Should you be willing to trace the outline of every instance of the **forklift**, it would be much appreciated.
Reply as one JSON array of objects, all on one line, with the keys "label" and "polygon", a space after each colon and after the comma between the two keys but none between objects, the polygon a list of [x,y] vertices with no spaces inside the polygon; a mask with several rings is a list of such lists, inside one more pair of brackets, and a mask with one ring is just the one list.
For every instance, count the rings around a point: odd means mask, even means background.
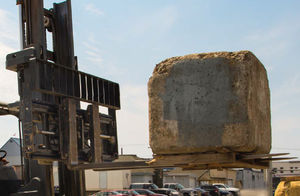
[{"label": "forklift", "polygon": [[[53,162],[58,162],[59,178],[59,195],[85,195],[85,184],[84,167],[92,168],[102,163],[108,163],[118,158],[118,151],[116,111],[120,109],[120,97],[119,84],[114,82],[79,71],[77,58],[74,54],[74,48],[71,5],[71,0],[53,4],[53,8],[45,10],[43,0],[17,0],[16,3],[20,8],[21,51],[8,54],[6,58],[6,69],[17,72],[20,101],[15,103],[7,104],[0,104],[0,115],[14,115],[20,120],[20,140],[22,148],[21,152],[23,165],[22,180],[17,179],[13,167],[5,165],[6,152],[1,150],[0,165],[0,189],[1,195],[39,195],[50,196],[54,195],[53,176]],[[48,49],[47,33],[52,34],[53,46],[53,51]],[[107,114],[99,113],[99,106],[107,108]],[[88,104],[87,109],[80,108],[80,101]]]}]

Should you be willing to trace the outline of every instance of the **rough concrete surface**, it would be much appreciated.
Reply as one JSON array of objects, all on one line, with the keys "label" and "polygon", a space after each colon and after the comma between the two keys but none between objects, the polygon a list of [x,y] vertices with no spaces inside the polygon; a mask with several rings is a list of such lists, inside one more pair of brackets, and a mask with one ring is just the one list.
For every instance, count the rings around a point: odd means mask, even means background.
[{"label": "rough concrete surface", "polygon": [[231,151],[240,152],[263,153],[269,153],[271,146],[270,103],[270,95],[267,76],[265,68],[255,56],[250,51],[241,51],[239,52],[223,52],[196,54],[170,58],[156,65],[153,74],[148,83],[150,144],[154,154],[175,154],[205,152],[226,152]]}]

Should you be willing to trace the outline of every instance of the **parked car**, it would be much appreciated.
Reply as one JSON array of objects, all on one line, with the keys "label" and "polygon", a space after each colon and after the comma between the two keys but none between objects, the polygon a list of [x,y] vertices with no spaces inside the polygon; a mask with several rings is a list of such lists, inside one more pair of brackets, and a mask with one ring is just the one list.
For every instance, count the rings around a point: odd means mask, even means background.
[{"label": "parked car", "polygon": [[180,196],[197,196],[197,194],[198,194],[196,190],[192,188],[183,188],[185,189],[181,189],[179,193],[180,193]]},{"label": "parked car", "polygon": [[115,191],[122,194],[129,196],[145,196],[147,195],[141,194],[139,193],[134,190],[113,190]]},{"label": "parked car", "polygon": [[204,196],[210,196],[209,192],[203,189],[199,188],[197,188],[193,189],[197,192],[197,196],[201,196],[199,195]]},{"label": "parked car", "polygon": [[183,196],[210,196],[209,192],[203,189],[199,188],[184,188],[186,189],[182,189],[180,192],[180,195]]},{"label": "parked car", "polygon": [[184,189],[186,188],[182,185],[178,183],[164,183],[163,188],[169,188],[174,189],[178,191],[182,191],[180,190]]},{"label": "parked car", "polygon": [[211,185],[203,185],[199,188],[201,188],[205,190],[209,191],[210,195],[215,196],[232,196],[232,194],[228,191],[219,189],[217,186]]},{"label": "parked car", "polygon": [[215,186],[211,185],[203,185],[198,188],[200,188],[205,190],[208,191],[211,196],[221,196],[220,190]]},{"label": "parked car", "polygon": [[179,196],[179,192],[173,189],[167,188],[160,188],[152,190],[153,192],[166,195],[171,196]]},{"label": "parked car", "polygon": [[239,196],[240,194],[240,189],[232,187],[230,187],[227,185],[220,183],[214,183],[213,185],[217,186],[220,190],[224,190],[228,191],[234,196]]},{"label": "parked car", "polygon": [[178,183],[164,183],[163,187],[166,188],[168,188],[173,189],[178,191],[181,196],[192,196],[193,194],[193,192],[194,190],[190,188],[185,188],[182,184]]},{"label": "parked car", "polygon": [[131,183],[130,187],[128,188],[131,189],[145,189],[154,190],[159,188],[158,186],[152,183]]},{"label": "parked car", "polygon": [[220,195],[223,196],[232,196],[232,193],[228,191],[219,189]]},{"label": "parked car", "polygon": [[150,196],[165,196],[167,195],[156,193],[147,189],[136,189],[134,190],[140,194]]},{"label": "parked car", "polygon": [[127,196],[124,194],[122,194],[115,191],[102,191],[95,193],[90,196]]}]

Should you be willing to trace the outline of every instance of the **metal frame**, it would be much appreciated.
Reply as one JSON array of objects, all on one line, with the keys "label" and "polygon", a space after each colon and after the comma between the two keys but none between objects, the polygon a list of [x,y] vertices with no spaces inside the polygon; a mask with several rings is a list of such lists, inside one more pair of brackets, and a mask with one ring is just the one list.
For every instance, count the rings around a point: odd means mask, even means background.
[{"label": "metal frame", "polygon": [[[120,99],[119,84],[82,72],[78,71],[77,59],[74,55],[74,49],[71,4],[70,0],[53,5],[53,9],[44,9],[43,0],[18,0],[17,3],[20,7],[21,13],[21,38],[23,50],[6,55],[6,69],[18,72],[20,103],[15,106],[15,113],[19,118],[22,124],[22,147],[25,158],[25,183],[29,183],[32,178],[39,177],[41,185],[40,195],[53,195],[52,161],[59,161],[60,195],[85,195],[85,182],[83,170],[75,170],[75,167],[87,166],[112,161],[118,157],[118,149],[116,119],[116,110],[120,109]],[[53,46],[53,51],[48,50],[46,36],[47,31],[52,34]],[[80,101],[91,103],[86,110],[80,109]],[[107,115],[99,113],[99,106],[107,107],[108,111]],[[7,108],[1,106],[3,114],[13,112]]]}]

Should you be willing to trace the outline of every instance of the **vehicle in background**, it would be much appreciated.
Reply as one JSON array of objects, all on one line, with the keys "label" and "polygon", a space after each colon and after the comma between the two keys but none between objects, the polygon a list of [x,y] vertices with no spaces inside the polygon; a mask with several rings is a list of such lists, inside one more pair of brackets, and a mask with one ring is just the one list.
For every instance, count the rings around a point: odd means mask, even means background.
[{"label": "vehicle in background", "polygon": [[232,196],[231,192],[224,190],[219,189],[217,186],[211,185],[203,185],[199,187],[201,188],[208,191],[211,196]]},{"label": "vehicle in background", "polygon": [[290,176],[286,177],[281,177],[281,180],[276,189],[275,194],[274,196],[286,196],[284,195],[293,196],[299,196],[300,194],[300,176]]},{"label": "vehicle in background", "polygon": [[234,196],[239,196],[240,194],[240,189],[232,187],[229,187],[229,186],[222,183],[214,183],[213,185],[217,186],[220,190],[224,190],[228,191]]},{"label": "vehicle in background", "polygon": [[[196,195],[200,196],[200,195],[202,196],[201,192],[199,189],[198,191],[192,188],[185,188],[182,184],[178,183],[164,183],[164,188],[169,188],[177,190],[181,196],[198,196]],[[204,193],[203,193],[204,196],[206,194]],[[203,191],[205,192],[205,190],[201,190]]]},{"label": "vehicle in background", "polygon": [[180,196],[197,196],[197,194],[198,194],[196,190],[192,188],[183,188],[185,189],[181,189],[179,193],[180,193]]},{"label": "vehicle in background", "polygon": [[159,188],[156,184],[150,183],[131,183],[130,187],[128,188],[131,189],[145,189],[154,190]]},{"label": "vehicle in background", "polygon": [[219,189],[220,195],[223,196],[232,196],[232,193],[228,191]]},{"label": "vehicle in background", "polygon": [[146,189],[133,189],[140,194],[150,196],[166,196],[166,195],[153,192],[153,191]]},{"label": "vehicle in background", "polygon": [[90,196],[127,196],[124,194],[122,194],[115,191],[102,191],[95,193]]},{"label": "vehicle in background", "polygon": [[178,183],[164,183],[163,188],[167,188],[174,189],[178,191],[182,191],[180,190],[184,189],[186,188],[182,185]]},{"label": "vehicle in background", "polygon": [[127,196],[145,196],[147,195],[141,194],[139,193],[134,190],[113,190],[119,193],[123,194]]},{"label": "vehicle in background", "polygon": [[196,196],[201,196],[199,195],[204,196],[210,196],[209,192],[203,189],[199,188],[195,188],[194,190],[196,191]]},{"label": "vehicle in background", "polygon": [[209,192],[203,189],[199,188],[184,188],[186,189],[182,189],[180,192],[180,196],[210,196]]},{"label": "vehicle in background", "polygon": [[221,196],[220,190],[215,186],[211,185],[201,185],[199,188],[203,189],[207,191],[208,191],[211,196]]},{"label": "vehicle in background", "polygon": [[153,192],[166,195],[171,196],[179,196],[179,192],[173,189],[167,188],[160,188],[152,190]]}]

